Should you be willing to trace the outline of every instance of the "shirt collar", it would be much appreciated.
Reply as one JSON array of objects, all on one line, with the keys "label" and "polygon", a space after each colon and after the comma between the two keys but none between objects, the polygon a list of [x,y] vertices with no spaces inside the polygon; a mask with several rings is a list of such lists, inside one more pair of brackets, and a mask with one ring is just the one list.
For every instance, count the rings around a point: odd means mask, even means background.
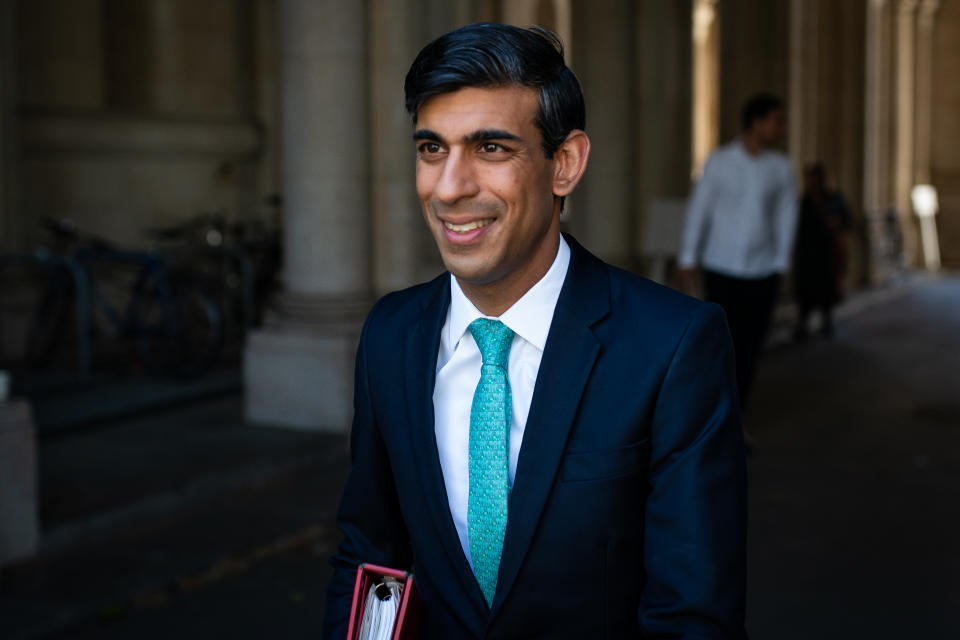
[{"label": "shirt collar", "polygon": [[742,135],[736,139],[735,148],[743,158],[754,161],[766,158],[773,150],[769,148],[763,148],[756,154],[752,154],[747,150]]},{"label": "shirt collar", "polygon": [[[516,302],[498,318],[493,318],[501,321],[515,333],[540,350],[544,350],[555,307],[567,272],[570,260],[570,248],[561,234],[557,255],[548,272]],[[480,312],[465,295],[455,277],[451,273],[451,298],[447,326],[443,339],[451,352],[455,349],[471,322],[479,317],[489,317]]]}]

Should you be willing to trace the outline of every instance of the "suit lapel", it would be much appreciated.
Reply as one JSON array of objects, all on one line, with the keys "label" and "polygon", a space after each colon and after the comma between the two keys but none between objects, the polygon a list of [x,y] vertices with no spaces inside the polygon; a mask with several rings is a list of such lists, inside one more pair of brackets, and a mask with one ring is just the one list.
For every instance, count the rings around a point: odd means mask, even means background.
[{"label": "suit lapel", "polygon": [[498,585],[492,609],[495,614],[512,587],[531,542],[553,484],[582,395],[600,350],[600,344],[590,327],[609,312],[609,279],[603,265],[570,237],[565,236],[571,248],[571,263],[555,311],[538,374],[518,461],[515,483],[509,501],[509,514],[502,555]]},{"label": "suit lapel", "polygon": [[419,321],[407,337],[405,348],[405,383],[414,463],[419,472],[423,493],[443,550],[448,556],[450,565],[463,586],[462,592],[467,595],[475,612],[481,619],[486,616],[486,604],[461,547],[459,537],[452,519],[436,442],[433,397],[440,336],[450,301],[449,275],[446,275],[433,293],[424,303]]}]

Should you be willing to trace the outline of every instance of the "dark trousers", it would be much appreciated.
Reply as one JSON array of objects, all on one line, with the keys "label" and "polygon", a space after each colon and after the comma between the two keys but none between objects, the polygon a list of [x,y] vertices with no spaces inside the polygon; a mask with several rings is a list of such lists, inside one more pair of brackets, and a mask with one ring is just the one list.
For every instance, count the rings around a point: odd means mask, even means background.
[{"label": "dark trousers", "polygon": [[780,285],[780,274],[775,274],[761,279],[746,279],[732,277],[705,270],[703,270],[703,283],[707,299],[721,306],[725,311],[735,350],[736,371],[741,408],[745,408],[750,391],[757,362],[768,332]]}]

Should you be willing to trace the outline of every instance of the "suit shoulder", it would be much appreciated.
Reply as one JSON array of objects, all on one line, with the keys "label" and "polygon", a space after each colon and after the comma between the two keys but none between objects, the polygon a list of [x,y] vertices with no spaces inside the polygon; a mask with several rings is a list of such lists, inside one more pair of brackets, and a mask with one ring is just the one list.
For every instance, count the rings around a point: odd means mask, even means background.
[{"label": "suit shoulder", "polygon": [[425,306],[436,297],[443,294],[449,274],[444,273],[430,281],[386,294],[377,300],[367,315],[364,331],[368,332],[373,331],[377,332],[393,328],[401,331],[410,326],[420,317]]},{"label": "suit shoulder", "polygon": [[618,317],[631,318],[642,323],[646,331],[657,333],[678,331],[683,332],[687,326],[696,321],[707,322],[723,318],[723,311],[718,305],[691,297],[667,286],[659,284],[640,275],[607,265],[610,276],[611,290],[611,302],[615,311],[619,311]]}]

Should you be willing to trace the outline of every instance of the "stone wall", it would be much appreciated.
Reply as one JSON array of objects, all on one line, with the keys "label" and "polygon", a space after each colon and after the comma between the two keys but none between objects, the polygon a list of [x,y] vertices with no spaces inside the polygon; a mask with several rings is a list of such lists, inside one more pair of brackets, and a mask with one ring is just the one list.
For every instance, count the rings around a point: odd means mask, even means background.
[{"label": "stone wall", "polygon": [[20,232],[16,244],[27,249],[43,239],[37,223],[43,217],[70,218],[88,232],[125,244],[145,245],[144,229],[167,225],[200,213],[223,211],[232,217],[254,216],[261,196],[272,188],[263,167],[266,149],[261,123],[269,118],[257,93],[274,70],[253,65],[258,30],[267,35],[271,25],[254,26],[254,14],[263,2],[164,0],[40,0],[17,3],[20,124]]}]

